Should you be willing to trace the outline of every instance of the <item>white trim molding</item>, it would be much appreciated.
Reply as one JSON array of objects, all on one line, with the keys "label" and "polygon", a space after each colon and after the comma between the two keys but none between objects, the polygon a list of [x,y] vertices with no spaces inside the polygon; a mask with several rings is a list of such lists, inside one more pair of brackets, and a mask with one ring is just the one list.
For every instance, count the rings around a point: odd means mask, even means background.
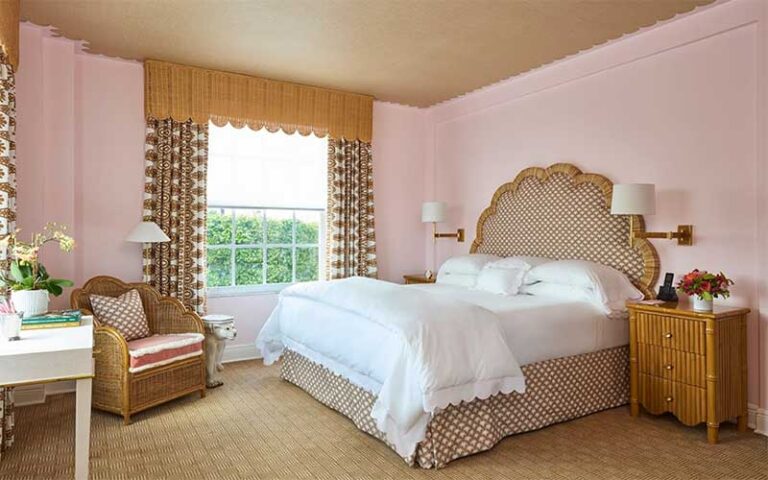
[{"label": "white trim molding", "polygon": [[242,361],[258,359],[262,358],[254,342],[249,344],[235,345],[227,345],[224,351],[222,359],[222,363],[230,363]]},{"label": "white trim molding", "polygon": [[754,404],[749,404],[748,409],[748,427],[754,430],[754,433],[760,434],[768,437],[768,409],[761,408]]}]

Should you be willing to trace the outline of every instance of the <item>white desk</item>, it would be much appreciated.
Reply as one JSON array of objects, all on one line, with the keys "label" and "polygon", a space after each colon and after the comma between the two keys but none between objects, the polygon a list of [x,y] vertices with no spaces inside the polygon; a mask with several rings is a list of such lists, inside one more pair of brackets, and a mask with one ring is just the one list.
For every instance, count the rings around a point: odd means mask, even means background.
[{"label": "white desk", "polygon": [[[22,330],[20,341],[8,342],[0,340],[0,386],[18,386],[76,379],[75,474],[76,480],[88,480],[91,406],[91,392],[93,372],[93,334],[92,317],[83,317],[80,327],[32,330]],[[16,445],[22,449],[26,446]]]}]

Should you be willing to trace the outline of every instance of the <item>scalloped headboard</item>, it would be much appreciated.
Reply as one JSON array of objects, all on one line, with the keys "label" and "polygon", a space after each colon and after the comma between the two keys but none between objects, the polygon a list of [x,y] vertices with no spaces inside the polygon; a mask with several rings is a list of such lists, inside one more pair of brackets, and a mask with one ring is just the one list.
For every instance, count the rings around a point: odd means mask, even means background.
[{"label": "scalloped headboard", "polygon": [[[494,194],[490,206],[483,211],[477,223],[477,234],[470,251],[474,253],[485,253],[503,256],[528,255],[560,259],[583,259],[607,265],[624,272],[637,287],[649,298],[654,298],[653,290],[659,275],[659,259],[655,249],[646,239],[636,239],[634,249],[628,244],[629,228],[629,217],[610,215],[610,208],[613,183],[601,175],[583,173],[575,166],[568,164],[555,164],[545,169],[536,167],[523,170],[512,182],[502,185]],[[641,216],[635,216],[635,231],[644,231],[644,223]]]}]

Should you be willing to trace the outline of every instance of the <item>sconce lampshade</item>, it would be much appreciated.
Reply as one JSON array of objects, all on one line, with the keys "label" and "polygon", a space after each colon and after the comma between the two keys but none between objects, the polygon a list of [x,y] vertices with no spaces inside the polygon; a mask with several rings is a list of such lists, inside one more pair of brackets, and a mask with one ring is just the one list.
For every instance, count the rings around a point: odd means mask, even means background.
[{"label": "sconce lampshade", "polygon": [[165,234],[155,222],[144,221],[139,224],[131,231],[126,239],[127,242],[146,243],[154,243],[169,242],[170,238]]},{"label": "sconce lampshade", "polygon": [[655,184],[614,184],[613,189],[611,209],[611,213],[617,215],[650,215],[655,214]]},{"label": "sconce lampshade", "polygon": [[422,206],[422,222],[427,223],[435,223],[444,222],[446,215],[446,206],[445,202],[439,202],[435,201],[433,202],[424,202]]}]

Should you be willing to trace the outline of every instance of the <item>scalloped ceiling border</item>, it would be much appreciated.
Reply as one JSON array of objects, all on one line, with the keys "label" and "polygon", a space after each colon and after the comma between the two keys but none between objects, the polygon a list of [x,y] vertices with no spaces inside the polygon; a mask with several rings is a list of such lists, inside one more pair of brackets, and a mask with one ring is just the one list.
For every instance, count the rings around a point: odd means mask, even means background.
[{"label": "scalloped ceiling border", "polygon": [[[132,61],[150,58],[371,95],[386,102],[419,107],[440,105],[626,38],[727,0],[623,0],[615,4],[580,0],[562,2],[471,0],[451,0],[447,2],[399,0],[359,0],[353,3],[335,2],[264,0],[257,2],[182,6],[183,0],[101,2],[96,7],[89,0],[21,0],[21,18],[51,30],[53,35],[76,39],[82,52]],[[164,22],[173,24],[166,35],[163,31]],[[531,45],[513,50],[504,45]],[[566,47],[571,39],[576,47]],[[301,31],[302,35],[287,33]]]}]

